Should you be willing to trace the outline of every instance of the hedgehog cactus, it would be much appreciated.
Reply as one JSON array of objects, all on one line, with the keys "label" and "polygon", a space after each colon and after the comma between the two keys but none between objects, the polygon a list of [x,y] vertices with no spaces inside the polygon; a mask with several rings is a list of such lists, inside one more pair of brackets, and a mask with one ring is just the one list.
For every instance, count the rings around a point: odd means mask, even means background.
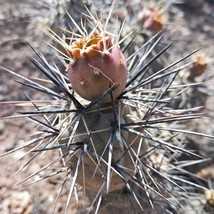
[{"label": "hedgehog cactus", "polygon": [[[84,185],[86,189],[98,192],[103,188],[106,193],[119,190],[125,187],[120,175],[112,169],[112,164],[119,165],[131,175],[135,175],[137,171],[136,165],[137,157],[143,155],[147,149],[147,143],[142,141],[142,137],[138,134],[128,132],[120,129],[120,124],[125,123],[130,123],[140,121],[141,116],[138,109],[129,102],[125,103],[115,99],[122,93],[126,86],[128,71],[125,58],[117,44],[113,44],[110,37],[106,33],[103,35],[97,33],[93,33],[86,38],[78,38],[68,47],[67,52],[71,58],[67,68],[68,76],[73,90],[83,98],[92,101],[102,97],[96,105],[82,115],[72,141],[77,142],[81,142],[86,145],[87,149],[84,156],[81,161],[81,165],[84,165],[84,173],[80,170],[77,176],[77,183]],[[70,162],[74,176],[80,154],[80,152],[73,154]],[[74,127],[72,125],[64,137],[65,139],[59,142],[62,144],[71,137]],[[72,118],[71,123],[77,120],[79,115],[73,114],[73,117],[71,114],[66,116]],[[107,90],[113,87],[115,88],[106,96],[102,96]],[[130,153],[129,149],[130,145],[136,155],[135,159]],[[68,153],[70,148],[62,150],[64,154]],[[82,100],[83,105],[86,105],[86,101]],[[143,128],[137,128],[138,132]]]},{"label": "hedgehog cactus", "polygon": [[[74,91],[84,99],[92,101],[100,97],[110,88],[116,86],[109,95],[103,97],[97,105],[84,114],[80,120],[74,137],[72,141],[77,142],[81,142],[87,145],[87,151],[91,151],[92,154],[87,153],[81,161],[81,165],[85,165],[84,175],[79,171],[77,178],[77,182],[89,189],[98,192],[106,182],[106,193],[123,188],[124,184],[119,176],[111,168],[111,164],[119,164],[129,172],[134,175],[136,172],[136,158],[132,158],[128,151],[128,147],[132,144],[132,148],[135,153],[141,156],[146,150],[147,146],[139,142],[143,140],[136,134],[128,133],[125,131],[120,131],[120,123],[130,123],[141,119],[137,109],[130,106],[130,104],[126,104],[115,100],[122,93],[125,88],[127,79],[128,71],[124,55],[117,44],[113,44],[110,37],[105,32],[104,36],[100,34],[92,32],[87,38],[78,38],[69,46],[67,52],[71,58],[67,68],[68,76]],[[71,164],[74,169],[80,154],[78,153],[71,158]],[[67,133],[67,140],[72,133],[74,126],[71,126]],[[69,115],[74,122],[77,118],[75,113],[73,116]],[[69,151],[65,148],[64,152],[65,154]],[[64,139],[61,143],[64,143]]]},{"label": "hedgehog cactus", "polygon": [[[104,104],[95,106],[83,115],[82,119],[80,120],[72,142],[77,142],[82,143],[85,147],[84,155],[81,160],[81,164],[85,171],[79,170],[77,178],[77,183],[81,184],[88,190],[99,192],[99,190],[103,188],[106,193],[124,188],[125,185],[120,176],[116,171],[112,169],[113,165],[122,167],[124,171],[131,175],[135,175],[137,171],[137,157],[142,156],[147,150],[147,143],[142,141],[142,137],[135,133],[130,133],[124,130],[120,130],[120,124],[133,123],[140,120],[140,115],[137,108],[131,106],[131,103],[125,104],[121,102],[117,102],[114,110],[111,105]],[[80,151],[75,153],[70,159],[69,163],[72,167],[74,176],[78,163],[77,161],[80,156]],[[59,143],[64,144],[69,140],[74,128],[72,125]],[[77,118],[78,116],[74,114],[73,117],[69,115],[73,123]],[[70,151],[70,147],[62,151],[65,155]],[[129,147],[132,147],[132,153],[136,154],[136,157],[130,154]],[[135,130],[138,131],[143,131],[140,127]]]}]

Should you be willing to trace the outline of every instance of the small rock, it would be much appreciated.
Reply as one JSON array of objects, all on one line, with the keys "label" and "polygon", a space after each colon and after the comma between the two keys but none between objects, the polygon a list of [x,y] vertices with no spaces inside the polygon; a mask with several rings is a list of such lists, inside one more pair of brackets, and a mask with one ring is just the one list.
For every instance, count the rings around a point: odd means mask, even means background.
[{"label": "small rock", "polygon": [[[17,214],[21,214],[19,213],[26,214],[30,214],[32,210],[33,209],[29,210],[29,207],[32,207],[31,202],[30,194],[26,191],[22,191],[24,192],[13,192],[13,193],[7,205],[10,211],[10,213]],[[26,211],[27,209],[27,213]]]}]

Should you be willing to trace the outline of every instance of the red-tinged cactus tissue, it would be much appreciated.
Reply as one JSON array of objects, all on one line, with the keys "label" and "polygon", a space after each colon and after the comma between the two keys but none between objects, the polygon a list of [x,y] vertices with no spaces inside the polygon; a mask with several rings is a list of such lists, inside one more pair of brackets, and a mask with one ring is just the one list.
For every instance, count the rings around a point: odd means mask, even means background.
[{"label": "red-tinged cactus tissue", "polygon": [[[101,35],[97,33],[92,33],[94,34],[88,36],[88,38],[79,38],[71,44],[68,52],[72,60],[68,65],[67,70],[69,79],[74,90],[78,94],[85,99],[91,101],[100,96],[108,89],[115,85],[119,85],[113,92],[114,100],[121,94],[125,87],[128,71],[125,58],[120,48],[116,45],[112,43],[111,38],[107,35]],[[101,100],[106,103],[111,101],[110,95]]]},{"label": "red-tinged cactus tissue", "polygon": [[147,30],[153,33],[157,33],[162,30],[163,30],[165,22],[166,22],[165,17],[161,11],[157,8],[153,6],[148,6],[150,7],[146,8],[139,13],[138,18],[140,24],[142,24],[142,27]]}]

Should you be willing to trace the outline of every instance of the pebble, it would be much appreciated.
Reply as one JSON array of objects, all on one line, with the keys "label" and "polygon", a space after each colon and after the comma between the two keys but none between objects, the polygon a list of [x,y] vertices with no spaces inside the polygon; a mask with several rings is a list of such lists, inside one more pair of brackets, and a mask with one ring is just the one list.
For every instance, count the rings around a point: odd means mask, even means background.
[{"label": "pebble", "polygon": [[[16,214],[21,214],[21,213],[29,214],[32,212],[28,209],[28,205],[29,207],[31,202],[30,194],[26,191],[22,191],[24,192],[13,192],[12,196],[8,202],[8,207],[11,213]],[[27,213],[26,210],[28,210],[29,211]]]}]

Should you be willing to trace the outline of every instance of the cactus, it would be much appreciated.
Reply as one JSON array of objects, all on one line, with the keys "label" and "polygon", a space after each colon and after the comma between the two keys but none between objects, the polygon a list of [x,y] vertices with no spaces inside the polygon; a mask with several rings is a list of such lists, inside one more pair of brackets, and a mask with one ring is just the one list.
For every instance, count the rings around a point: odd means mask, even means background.
[{"label": "cactus", "polygon": [[[94,33],[85,39],[81,38],[73,42],[70,50],[67,50],[71,58],[71,63],[69,63],[67,70],[70,81],[73,89],[82,97],[86,99],[91,101],[102,95],[108,88],[114,85],[118,84],[118,87],[113,91],[113,95],[115,99],[121,94],[124,89],[127,78],[127,68],[124,56],[119,48],[113,45],[110,39],[107,35],[103,36],[96,33]],[[110,102],[111,100],[110,95],[109,98],[105,98],[105,102]]]},{"label": "cactus", "polygon": [[[22,147],[30,147],[29,152],[34,154],[29,164],[53,150],[59,150],[59,156],[42,168],[25,179],[27,181],[44,171],[50,169],[56,163],[61,163],[62,167],[51,174],[43,176],[39,180],[61,173],[65,174],[64,180],[57,199],[61,193],[65,182],[70,182],[67,200],[64,209],[64,213],[72,213],[70,205],[73,194],[78,199],[78,185],[83,186],[82,193],[90,198],[90,203],[80,212],[85,213],[151,213],[171,213],[182,208],[180,203],[185,197],[185,190],[189,187],[205,188],[191,182],[183,175],[191,175],[182,167],[203,161],[198,155],[184,148],[185,140],[183,135],[188,134],[213,138],[214,137],[186,129],[185,122],[206,116],[195,109],[174,109],[170,106],[174,99],[179,93],[172,85],[180,70],[188,67],[191,63],[178,65],[192,54],[186,56],[156,72],[149,76],[145,75],[152,64],[164,53],[169,49],[170,45],[165,47],[146,63],[143,60],[160,41],[161,33],[157,34],[135,52],[129,56],[119,48],[127,38],[120,40],[120,28],[117,35],[107,32],[106,28],[112,13],[112,7],[104,25],[89,12],[89,24],[93,23],[90,32],[85,32],[87,28],[80,27],[71,19],[75,27],[79,30],[80,36],[74,31],[68,39],[64,40],[49,30],[43,30],[65,50],[59,52],[69,62],[65,73],[47,62],[44,56],[32,48],[37,57],[30,60],[58,90],[46,86],[22,76],[8,69],[3,69],[22,79],[20,83],[36,90],[48,96],[50,101],[42,102],[31,100],[25,102],[34,109],[20,113],[40,125],[34,139]],[[197,161],[180,162],[176,160],[184,153],[194,157]],[[156,81],[161,82],[156,88],[150,88]],[[150,47],[151,42],[154,46]]]},{"label": "cactus", "polygon": [[143,28],[153,33],[157,33],[162,30],[163,30],[163,27],[166,21],[164,16],[159,9],[158,10],[155,6],[151,5],[152,6],[149,6],[139,13],[139,15],[138,19],[140,24],[142,24]]}]

